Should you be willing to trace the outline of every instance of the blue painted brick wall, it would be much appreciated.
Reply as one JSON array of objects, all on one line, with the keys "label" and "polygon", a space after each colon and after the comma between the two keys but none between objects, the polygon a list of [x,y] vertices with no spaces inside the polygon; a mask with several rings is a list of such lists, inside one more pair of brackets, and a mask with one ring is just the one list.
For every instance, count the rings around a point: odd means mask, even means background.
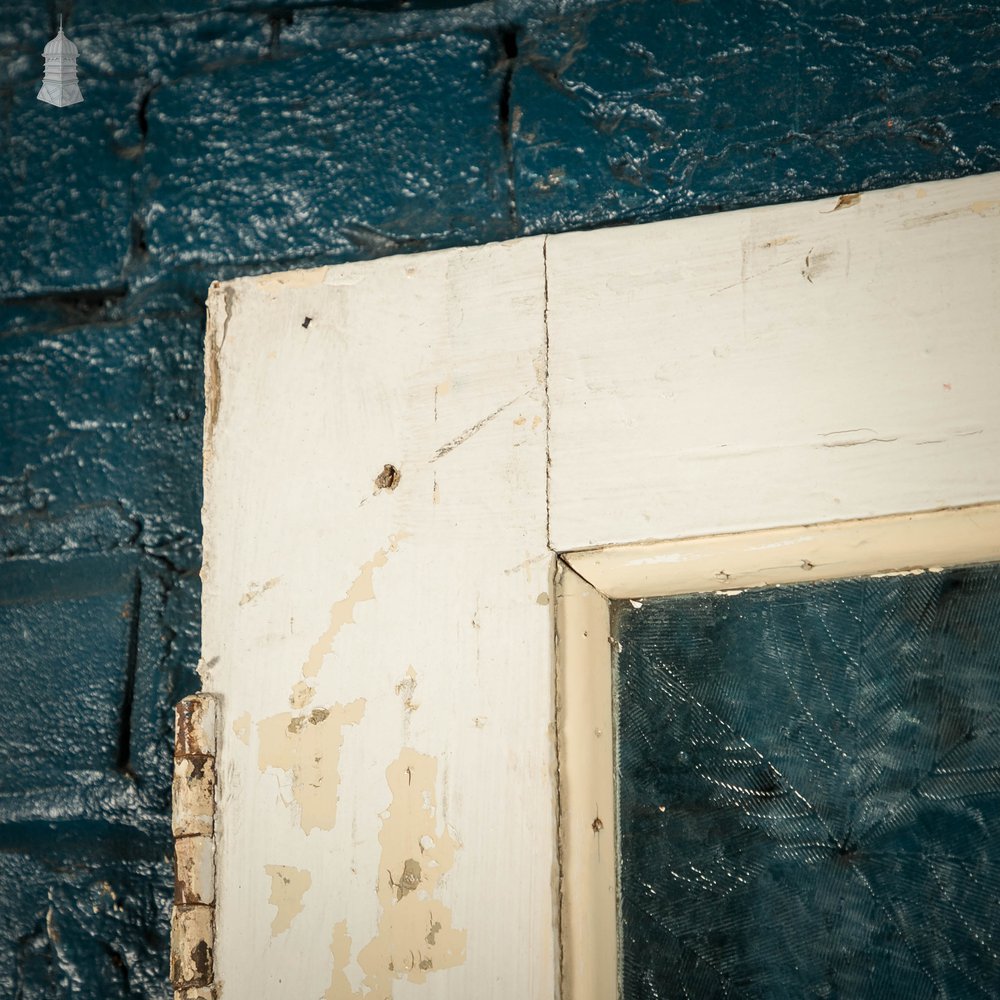
[{"label": "blue painted brick wall", "polygon": [[[172,883],[168,818],[172,703],[197,686],[203,302],[212,279],[551,231],[647,220],[1000,169],[999,29],[993,4],[808,0],[793,7],[775,0],[658,2],[372,0],[308,3],[80,0],[71,3],[6,0],[0,4],[0,978],[0,995],[32,1000],[60,997],[167,997],[168,914]],[[84,104],[57,110],[37,101],[44,47],[60,10],[77,46]]]}]

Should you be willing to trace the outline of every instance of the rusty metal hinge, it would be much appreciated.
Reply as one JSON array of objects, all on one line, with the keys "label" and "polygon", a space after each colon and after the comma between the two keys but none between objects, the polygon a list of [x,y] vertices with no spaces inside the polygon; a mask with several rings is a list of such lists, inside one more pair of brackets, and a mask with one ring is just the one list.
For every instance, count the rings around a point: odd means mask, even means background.
[{"label": "rusty metal hinge", "polygon": [[175,891],[171,925],[170,977],[175,990],[175,1000],[216,1000],[214,967],[215,867],[216,739],[217,701],[214,695],[201,693],[184,698],[176,707],[174,770],[172,789],[172,827],[175,840]]}]

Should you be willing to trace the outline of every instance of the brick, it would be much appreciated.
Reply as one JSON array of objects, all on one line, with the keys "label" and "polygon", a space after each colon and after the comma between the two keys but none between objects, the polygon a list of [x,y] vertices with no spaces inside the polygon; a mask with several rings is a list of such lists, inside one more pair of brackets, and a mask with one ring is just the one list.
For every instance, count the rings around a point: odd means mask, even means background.
[{"label": "brick", "polygon": [[17,559],[0,563],[0,627],[6,636],[3,679],[5,696],[0,701],[0,757],[18,765],[0,769],[0,825],[6,820],[57,819],[101,820],[140,827],[151,822],[169,830],[169,790],[172,772],[171,737],[174,697],[193,686],[193,653],[197,632],[197,592],[141,553],[79,555],[71,559]]},{"label": "brick", "polygon": [[1000,149],[995,124],[998,106],[988,70],[995,44],[992,11],[982,5],[865,9],[861,19],[852,4],[807,5],[792,16],[788,8],[759,0],[733,8],[712,4],[659,5],[632,1],[550,19],[530,19],[523,31],[512,93],[518,210],[526,232],[553,231],[627,221],[644,221],[993,170],[1000,168]]},{"label": "brick", "polygon": [[[187,263],[276,269],[286,260],[328,262],[464,242],[479,242],[511,235],[503,178],[503,156],[497,130],[500,75],[489,72],[497,56],[490,40],[448,35],[355,49],[291,50],[287,57],[229,65],[164,84],[151,99],[143,182],[152,193],[144,209],[151,265],[161,269]],[[295,24],[305,34],[330,20],[323,12],[297,12]]]},{"label": "brick", "polygon": [[199,535],[203,311],[177,314],[175,300],[167,300],[163,312],[135,304],[133,317],[111,322],[97,321],[50,331],[26,330],[0,339],[0,362],[5,374],[0,401],[0,423],[7,429],[0,455],[0,497],[5,493],[10,503],[0,505],[0,536],[6,555],[104,550],[137,541],[152,549],[181,543],[193,548]]},{"label": "brick", "polygon": [[0,702],[0,755],[17,766],[6,766],[1,778],[5,792],[61,788],[86,773],[113,773],[119,753],[123,707],[128,680],[128,658],[133,635],[134,598],[138,568],[135,557],[106,557],[59,563],[6,564],[0,570],[0,628],[4,635],[4,694]]},{"label": "brick", "polygon": [[45,828],[33,831],[25,844],[15,850],[5,833],[10,829],[0,825],[0,884],[3,888],[3,904],[0,908],[0,995],[28,1000],[47,1000],[55,996],[75,996],[117,1000],[134,997],[162,998],[168,996],[169,905],[171,865],[163,859],[164,844],[160,844],[160,860],[132,861],[109,858],[101,834],[77,825],[68,841],[51,842]]},{"label": "brick", "polygon": [[17,68],[24,77],[7,89],[6,144],[0,163],[0,230],[14,237],[0,241],[0,297],[120,284],[123,265],[130,249],[130,186],[138,165],[126,152],[138,139],[133,107],[137,84],[127,78],[81,76],[84,103],[58,109],[36,99],[42,72],[41,50],[48,38],[42,17],[21,44],[34,50],[38,55],[24,58]]}]

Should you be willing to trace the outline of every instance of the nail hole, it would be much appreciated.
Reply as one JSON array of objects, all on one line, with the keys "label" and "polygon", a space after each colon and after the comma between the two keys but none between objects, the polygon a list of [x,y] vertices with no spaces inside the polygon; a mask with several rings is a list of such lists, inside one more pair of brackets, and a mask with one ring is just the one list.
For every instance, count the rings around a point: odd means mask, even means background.
[{"label": "nail hole", "polygon": [[374,480],[376,491],[387,489],[391,491],[397,487],[401,478],[401,473],[393,464],[386,464],[383,469]]}]

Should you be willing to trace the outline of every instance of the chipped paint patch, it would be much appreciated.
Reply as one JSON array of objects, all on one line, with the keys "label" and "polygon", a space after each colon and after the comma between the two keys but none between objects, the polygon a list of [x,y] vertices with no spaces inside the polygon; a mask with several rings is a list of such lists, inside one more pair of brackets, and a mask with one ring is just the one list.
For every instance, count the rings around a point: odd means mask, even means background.
[{"label": "chipped paint patch", "polygon": [[213,697],[203,692],[198,696],[189,696],[178,703],[175,709],[175,757],[195,757],[214,756],[216,741],[217,707]]},{"label": "chipped paint patch", "polygon": [[420,863],[415,859],[409,858],[404,861],[403,871],[395,885],[397,899],[401,900],[408,894],[417,888],[421,881],[422,873]]},{"label": "chipped paint patch", "polygon": [[263,594],[275,587],[280,581],[280,576],[267,580],[263,585],[252,582],[245,593],[241,597],[238,605],[243,606],[254,601]]},{"label": "chipped paint patch", "polygon": [[377,893],[381,908],[378,933],[361,951],[357,959],[365,975],[362,987],[377,998],[391,996],[393,979],[403,979],[422,984],[430,972],[464,964],[466,951],[466,931],[454,928],[450,910],[434,897],[441,880],[453,865],[459,844],[450,831],[438,822],[436,802],[437,760],[406,748],[386,770],[387,782],[394,798],[384,816],[379,838],[382,849]]},{"label": "chipped paint patch", "polygon": [[[170,978],[177,991],[175,996],[194,996],[206,989],[211,996],[214,977],[215,858],[214,829],[215,801],[215,760],[218,707],[215,697],[205,692],[184,698],[175,708],[174,775],[172,790],[172,828],[175,838],[175,871],[174,904],[171,915]],[[115,895],[108,883],[103,884],[114,901]],[[49,927],[50,938],[58,940],[53,928]],[[51,907],[45,920],[51,921]]]},{"label": "chipped paint patch", "polygon": [[198,836],[212,836],[214,827],[215,797],[215,765],[212,756],[175,758],[172,788],[172,829],[175,837]]},{"label": "chipped paint patch", "polygon": [[314,829],[330,830],[334,827],[338,802],[339,758],[343,742],[343,727],[360,723],[365,711],[365,699],[357,699],[347,705],[334,704],[326,708],[316,708],[309,712],[284,712],[260,721],[257,725],[259,741],[258,765],[262,774],[271,768],[287,773],[291,779],[291,793],[300,810],[300,823],[306,835]]},{"label": "chipped paint patch", "polygon": [[330,949],[333,959],[333,967],[331,975],[331,981],[324,995],[324,1000],[362,1000],[364,994],[359,990],[354,990],[345,971],[351,960],[351,939],[347,931],[347,920],[341,920],[335,925]]},{"label": "chipped paint patch", "polygon": [[848,193],[840,196],[837,201],[834,207],[831,211],[833,212],[855,206],[861,202],[861,193]]},{"label": "chipped paint patch", "polygon": [[174,1000],[216,1000],[216,993],[213,987],[194,987],[178,990],[174,992]]},{"label": "chipped paint patch", "polygon": [[388,546],[379,550],[362,566],[344,598],[335,602],[331,608],[328,626],[310,650],[302,670],[303,678],[315,677],[319,673],[325,656],[331,651],[335,638],[343,627],[354,622],[354,613],[357,605],[375,599],[374,582],[375,571],[385,566],[391,553],[396,552],[403,535],[390,536]]},{"label": "chipped paint patch", "polygon": [[980,200],[970,203],[969,207],[971,212],[982,217],[986,217],[996,215],[1000,210],[1000,200]]},{"label": "chipped paint patch", "polygon": [[176,988],[211,986],[214,976],[214,952],[213,907],[196,905],[192,906],[174,906],[171,918],[171,981]]},{"label": "chipped paint patch", "polygon": [[324,267],[295,270],[262,275],[254,279],[258,286],[264,288],[278,287],[299,288],[311,287],[325,283],[329,267]]},{"label": "chipped paint patch", "polygon": [[252,722],[251,717],[249,712],[245,712],[233,721],[232,726],[234,734],[245,746],[249,746],[249,741]]},{"label": "chipped paint patch", "polygon": [[395,686],[395,691],[396,695],[402,698],[404,709],[408,712],[412,712],[419,708],[419,703],[414,701],[414,696],[417,683],[417,675],[411,664],[407,669],[404,676]]},{"label": "chipped paint patch", "polygon": [[387,463],[379,474],[375,477],[374,482],[375,492],[377,493],[383,490],[395,491],[401,479],[401,471],[394,465]]},{"label": "chipped paint patch", "polygon": [[223,285],[217,281],[212,283],[208,297],[205,368],[205,400],[206,414],[204,436],[204,461],[206,465],[213,452],[215,431],[221,407],[222,391],[221,363],[220,358],[232,316],[236,290],[230,285]]},{"label": "chipped paint patch", "polygon": [[293,685],[292,692],[289,698],[289,702],[292,708],[301,709],[305,707],[312,701],[315,691],[312,685],[304,679]]},{"label": "chipped paint patch", "polygon": [[290,866],[280,865],[265,865],[264,870],[271,880],[269,903],[277,909],[272,921],[271,930],[272,937],[279,935],[287,930],[296,916],[303,911],[302,898],[311,885],[311,874],[307,871]]}]

